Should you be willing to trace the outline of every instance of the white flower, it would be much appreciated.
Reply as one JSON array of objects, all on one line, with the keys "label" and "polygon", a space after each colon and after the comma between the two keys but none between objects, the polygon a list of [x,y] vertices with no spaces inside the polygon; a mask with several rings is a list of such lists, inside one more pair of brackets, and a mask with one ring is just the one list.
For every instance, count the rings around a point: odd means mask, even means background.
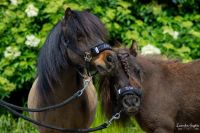
[{"label": "white flower", "polygon": [[33,17],[38,15],[38,11],[39,11],[33,4],[29,4],[25,11],[28,17]]},{"label": "white flower", "polygon": [[169,29],[165,29],[163,32],[164,34],[168,33],[170,35],[175,39],[177,39],[179,34],[179,32],[178,31],[174,31]]},{"label": "white flower", "polygon": [[18,0],[10,0],[11,4],[13,5],[17,5],[18,4]]},{"label": "white flower", "polygon": [[177,39],[179,34],[179,32],[177,31],[175,31],[171,33],[172,37],[175,39]]},{"label": "white flower", "polygon": [[37,47],[40,41],[41,40],[33,35],[27,35],[26,38],[26,42],[24,43],[28,46],[35,47]]},{"label": "white flower", "polygon": [[21,55],[21,52],[16,48],[18,47],[14,47],[8,46],[4,52],[4,57],[11,59],[14,59]]},{"label": "white flower", "polygon": [[160,49],[150,44],[147,45],[143,47],[142,46],[141,53],[142,55],[153,54],[161,54],[161,53]]}]

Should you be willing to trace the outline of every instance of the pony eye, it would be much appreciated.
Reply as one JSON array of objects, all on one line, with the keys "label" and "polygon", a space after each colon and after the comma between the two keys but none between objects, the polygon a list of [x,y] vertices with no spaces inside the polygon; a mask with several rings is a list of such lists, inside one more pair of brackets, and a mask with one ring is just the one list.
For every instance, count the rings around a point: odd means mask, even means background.
[{"label": "pony eye", "polygon": [[134,71],[136,75],[139,75],[140,73],[140,69],[136,68],[135,67]]},{"label": "pony eye", "polygon": [[113,58],[110,54],[108,57],[107,55],[106,61],[109,62],[113,62]]}]

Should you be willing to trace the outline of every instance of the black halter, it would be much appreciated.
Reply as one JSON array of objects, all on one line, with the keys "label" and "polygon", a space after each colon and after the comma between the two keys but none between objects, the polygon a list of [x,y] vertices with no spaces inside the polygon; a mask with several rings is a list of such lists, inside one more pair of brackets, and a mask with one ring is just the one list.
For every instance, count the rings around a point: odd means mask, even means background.
[{"label": "black halter", "polygon": [[82,58],[83,58],[85,62],[90,62],[94,56],[96,56],[105,50],[112,50],[112,47],[108,44],[104,42],[96,45],[97,46],[95,46],[91,48],[87,51],[82,51],[78,48],[74,46],[76,45],[72,45],[69,41],[69,40],[66,41],[63,36],[63,43],[66,47],[67,48],[71,50]]},{"label": "black halter", "polygon": [[109,44],[105,43],[102,43],[96,46],[91,48],[91,53],[93,56],[97,56],[97,55],[105,50],[112,50],[111,46]]},{"label": "black halter", "polygon": [[143,96],[142,95],[142,90],[137,88],[135,88],[131,86],[125,86],[127,87],[123,87],[117,90],[117,95],[119,99],[121,99],[126,95],[135,95],[139,97]]}]

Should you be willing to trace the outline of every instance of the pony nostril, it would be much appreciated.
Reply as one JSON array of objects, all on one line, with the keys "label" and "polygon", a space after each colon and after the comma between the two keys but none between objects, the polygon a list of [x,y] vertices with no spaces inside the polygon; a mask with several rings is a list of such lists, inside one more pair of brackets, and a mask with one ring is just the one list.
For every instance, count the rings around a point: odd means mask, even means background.
[{"label": "pony nostril", "polygon": [[135,106],[140,106],[140,98],[138,97],[137,96],[134,100]]},{"label": "pony nostril", "polygon": [[140,98],[134,95],[125,95],[122,99],[122,105],[125,110],[125,112],[130,113],[135,113],[139,110],[140,102]]},{"label": "pony nostril", "polygon": [[112,63],[113,62],[113,58],[110,54],[108,57],[107,55],[106,61]]},{"label": "pony nostril", "polygon": [[135,106],[136,107],[140,105],[140,98],[132,95],[128,95],[124,97],[122,101],[123,101],[123,105],[127,106],[125,107]]},{"label": "pony nostril", "polygon": [[124,103],[125,105],[130,106],[131,106],[130,102],[126,99],[125,98]]},{"label": "pony nostril", "polygon": [[135,102],[138,103],[139,99],[137,98],[135,98]]}]

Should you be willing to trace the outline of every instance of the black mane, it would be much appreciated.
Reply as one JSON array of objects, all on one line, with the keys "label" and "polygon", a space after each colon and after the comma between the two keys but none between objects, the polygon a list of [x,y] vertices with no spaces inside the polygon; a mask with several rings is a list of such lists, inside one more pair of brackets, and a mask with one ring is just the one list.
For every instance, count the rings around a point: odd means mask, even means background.
[{"label": "black mane", "polygon": [[60,73],[64,68],[68,68],[68,63],[66,55],[66,49],[60,44],[62,44],[61,40],[62,34],[61,25],[61,21],[59,21],[54,27],[50,33],[49,34],[42,48],[41,48],[38,60],[37,70],[38,72],[38,77],[39,79],[37,85],[42,94],[49,93],[51,92],[54,87],[55,84],[60,82]]},{"label": "black mane", "polygon": [[53,92],[52,90],[53,90],[56,85],[61,85],[61,73],[65,70],[70,67],[74,67],[68,64],[67,49],[64,45],[62,41],[62,37],[69,39],[72,44],[70,45],[76,45],[80,47],[77,40],[77,36],[80,36],[84,38],[84,40],[89,40],[99,38],[104,41],[106,40],[107,33],[105,28],[104,27],[104,26],[97,17],[93,15],[86,11],[79,12],[77,11],[73,11],[72,10],[73,14],[69,15],[62,20],[59,21],[54,27],[49,34],[43,46],[40,51],[37,68],[38,76],[37,88],[38,88],[41,95],[45,97],[47,95]]}]

